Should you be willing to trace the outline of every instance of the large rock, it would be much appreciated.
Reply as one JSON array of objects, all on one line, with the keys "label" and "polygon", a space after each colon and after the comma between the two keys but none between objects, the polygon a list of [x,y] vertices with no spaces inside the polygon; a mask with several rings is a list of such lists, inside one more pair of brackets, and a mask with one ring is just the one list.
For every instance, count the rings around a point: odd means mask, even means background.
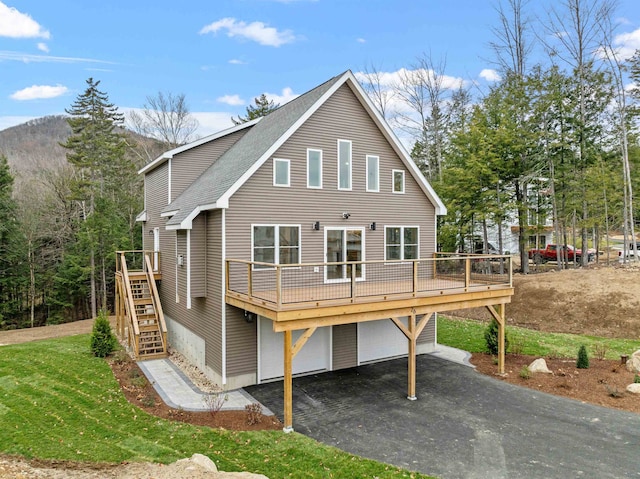
[{"label": "large rock", "polygon": [[187,458],[176,461],[177,464],[189,463],[198,466],[202,469],[208,471],[214,472],[218,472],[217,466],[215,464],[210,458],[202,454],[194,453],[191,458]]},{"label": "large rock", "polygon": [[529,371],[532,373],[540,373],[553,374],[551,370],[548,369],[546,362],[544,358],[539,358],[535,360],[528,366]]},{"label": "large rock", "polygon": [[631,372],[636,373],[640,372],[640,350],[636,350],[627,361],[626,366],[627,370]]},{"label": "large rock", "polygon": [[640,394],[640,384],[638,383],[632,383],[634,384],[629,384],[626,389],[627,391],[628,392],[634,394]]}]

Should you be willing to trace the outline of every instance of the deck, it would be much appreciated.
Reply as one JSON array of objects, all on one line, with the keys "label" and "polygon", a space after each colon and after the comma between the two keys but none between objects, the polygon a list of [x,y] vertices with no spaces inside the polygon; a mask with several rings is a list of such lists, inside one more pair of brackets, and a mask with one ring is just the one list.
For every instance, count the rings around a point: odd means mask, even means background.
[{"label": "deck", "polygon": [[511,256],[457,255],[439,254],[432,258],[409,261],[379,261],[344,263],[325,263],[286,265],[276,265],[237,260],[227,260],[227,277],[226,302],[250,312],[272,319],[276,331],[305,328],[314,323],[318,326],[345,324],[362,321],[454,310],[472,307],[495,305],[508,303],[513,293]]}]

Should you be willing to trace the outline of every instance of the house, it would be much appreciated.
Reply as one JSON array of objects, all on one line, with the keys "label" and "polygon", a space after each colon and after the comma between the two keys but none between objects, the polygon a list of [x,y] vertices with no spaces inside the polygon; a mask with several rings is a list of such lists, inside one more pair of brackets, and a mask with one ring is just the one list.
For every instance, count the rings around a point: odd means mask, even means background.
[{"label": "house", "polygon": [[[510,272],[474,283],[469,258],[436,258],[436,217],[446,212],[443,204],[380,115],[349,70],[289,102],[267,116],[231,128],[170,151],[144,167],[145,209],[137,219],[143,223],[145,250],[154,251],[146,257],[149,282],[136,288],[153,290],[157,279],[157,299],[152,303],[125,297],[137,294],[127,281],[120,283],[119,317],[136,309],[146,321],[131,326],[136,333],[153,323],[152,313],[159,308],[168,341],[226,390],[285,377],[285,396],[290,398],[291,375],[353,367],[368,362],[409,355],[410,382],[412,357],[415,371],[415,355],[436,348],[436,312],[485,305],[504,323],[504,307],[513,293]],[[291,426],[290,412],[285,406],[285,424]]]}]

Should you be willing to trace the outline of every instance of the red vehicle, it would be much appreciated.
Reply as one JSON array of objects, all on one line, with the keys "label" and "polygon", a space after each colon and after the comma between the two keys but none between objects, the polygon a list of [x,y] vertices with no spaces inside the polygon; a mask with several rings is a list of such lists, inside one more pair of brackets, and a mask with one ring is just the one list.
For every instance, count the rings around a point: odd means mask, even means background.
[{"label": "red vehicle", "polygon": [[[557,261],[558,257],[557,256],[558,249],[560,249],[561,261],[564,257],[570,262],[574,261],[579,262],[581,261],[582,253],[582,249],[577,249],[571,245],[566,245],[566,253],[565,251],[565,247],[554,244],[548,244],[545,249],[532,249],[528,251],[528,257],[534,261],[534,263],[538,264],[550,261]],[[588,253],[588,261],[592,261],[595,255],[596,254],[589,251]]]}]

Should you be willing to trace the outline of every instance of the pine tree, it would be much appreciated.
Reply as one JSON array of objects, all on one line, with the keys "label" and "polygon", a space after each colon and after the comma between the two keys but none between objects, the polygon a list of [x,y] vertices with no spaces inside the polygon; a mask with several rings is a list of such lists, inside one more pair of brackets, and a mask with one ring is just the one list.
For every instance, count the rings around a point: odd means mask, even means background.
[{"label": "pine tree", "polygon": [[235,125],[239,125],[266,115],[279,108],[280,104],[274,104],[274,100],[268,100],[264,93],[259,96],[261,97],[254,98],[255,106],[249,105],[246,109],[247,113],[245,117],[239,116],[237,120],[232,117],[232,120]]},{"label": "pine tree", "polygon": [[[87,88],[66,111],[70,116],[68,122],[72,130],[72,134],[63,146],[68,149],[67,158],[69,162],[75,169],[75,178],[70,187],[72,198],[80,204],[80,221],[77,240],[85,246],[88,264],[85,265],[89,272],[91,316],[97,316],[97,268],[101,268],[101,307],[106,307],[107,283],[106,265],[113,262],[106,259],[113,254],[113,246],[110,241],[105,241],[105,230],[102,226],[106,217],[118,217],[117,207],[121,183],[132,174],[131,162],[127,160],[125,155],[126,147],[125,136],[116,130],[123,124],[124,119],[114,104],[109,102],[108,95],[98,89],[100,82],[89,78],[87,82]],[[114,233],[113,228],[109,228],[110,233]]]},{"label": "pine tree", "polygon": [[23,256],[24,250],[24,243],[20,238],[16,213],[16,205],[12,196],[14,179],[10,171],[6,157],[0,155],[0,326],[10,322],[19,316],[22,301],[21,295],[27,276],[24,271],[25,260]]}]

